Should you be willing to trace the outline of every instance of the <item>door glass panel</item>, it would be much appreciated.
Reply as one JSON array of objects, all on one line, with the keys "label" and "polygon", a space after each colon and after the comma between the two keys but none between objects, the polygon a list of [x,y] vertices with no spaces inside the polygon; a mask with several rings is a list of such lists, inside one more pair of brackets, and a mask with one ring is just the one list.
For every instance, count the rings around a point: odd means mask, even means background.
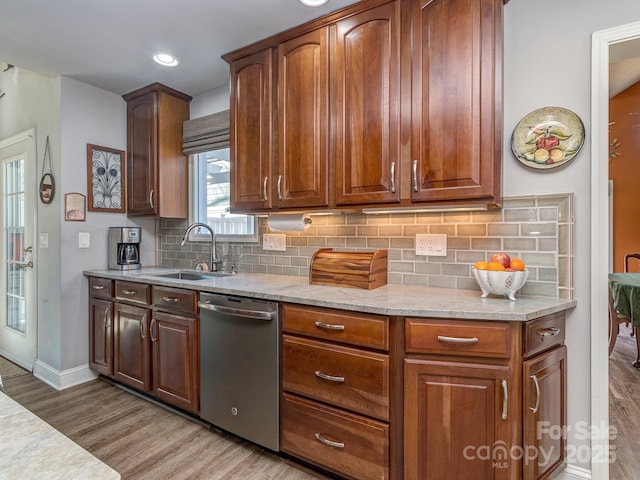
[{"label": "door glass panel", "polygon": [[5,183],[4,188],[4,238],[6,266],[5,276],[6,284],[6,307],[5,318],[6,326],[19,332],[25,333],[26,317],[25,270],[21,265],[25,262],[24,239],[25,218],[24,213],[24,172],[25,166],[23,157],[5,163],[4,170]]}]

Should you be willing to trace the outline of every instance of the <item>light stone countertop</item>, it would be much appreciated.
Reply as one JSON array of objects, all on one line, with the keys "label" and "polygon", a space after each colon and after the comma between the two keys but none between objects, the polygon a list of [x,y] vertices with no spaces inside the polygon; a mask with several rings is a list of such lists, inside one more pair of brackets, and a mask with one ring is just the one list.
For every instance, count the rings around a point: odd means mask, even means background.
[{"label": "light stone countertop", "polygon": [[394,316],[411,316],[462,319],[519,321],[527,321],[546,315],[574,308],[577,301],[541,296],[516,296],[516,302],[504,297],[491,296],[487,298],[480,298],[480,291],[458,290],[417,286],[387,285],[371,290],[355,288],[314,285],[309,285],[308,278],[302,277],[248,273],[210,278],[194,281],[157,277],[158,273],[177,272],[181,269],[145,267],[131,272],[105,269],[87,270],[83,272],[86,276],[91,276],[189,289],[198,291],[242,296],[268,300]]},{"label": "light stone countertop", "polygon": [[45,422],[0,391],[0,451],[0,479],[39,480],[43,479],[52,480],[116,480],[122,478],[117,472]]}]

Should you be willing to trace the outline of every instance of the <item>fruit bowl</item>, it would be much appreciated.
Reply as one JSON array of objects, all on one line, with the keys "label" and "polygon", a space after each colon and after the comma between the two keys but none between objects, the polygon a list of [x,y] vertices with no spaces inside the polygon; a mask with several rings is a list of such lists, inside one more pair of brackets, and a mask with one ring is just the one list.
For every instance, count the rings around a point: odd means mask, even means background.
[{"label": "fruit bowl", "polygon": [[476,280],[482,291],[481,297],[484,298],[490,294],[507,296],[510,300],[515,301],[515,292],[522,288],[526,282],[529,275],[529,269],[514,271],[479,270],[472,267],[472,273]]}]

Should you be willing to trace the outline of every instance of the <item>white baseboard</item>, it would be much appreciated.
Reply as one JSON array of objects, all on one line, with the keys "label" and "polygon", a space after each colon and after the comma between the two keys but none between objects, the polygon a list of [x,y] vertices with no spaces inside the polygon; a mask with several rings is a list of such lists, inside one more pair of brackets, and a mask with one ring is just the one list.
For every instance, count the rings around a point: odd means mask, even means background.
[{"label": "white baseboard", "polygon": [[592,478],[591,471],[587,469],[573,465],[567,465],[566,469],[555,479],[558,480],[591,480]]},{"label": "white baseboard", "polygon": [[33,370],[33,375],[37,378],[58,390],[63,390],[67,388],[87,382],[95,379],[98,375],[89,368],[88,364],[61,371],[58,370],[39,360],[36,360]]}]

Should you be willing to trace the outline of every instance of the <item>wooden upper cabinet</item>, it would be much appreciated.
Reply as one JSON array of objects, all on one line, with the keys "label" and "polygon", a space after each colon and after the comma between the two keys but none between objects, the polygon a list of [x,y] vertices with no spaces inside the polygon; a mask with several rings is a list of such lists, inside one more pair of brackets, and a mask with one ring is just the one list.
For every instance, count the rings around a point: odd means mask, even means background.
[{"label": "wooden upper cabinet", "polygon": [[171,218],[188,218],[188,157],[182,152],[183,122],[189,119],[189,104],[191,97],[158,83],[156,83],[122,96],[127,102],[127,142],[128,148],[127,163],[127,215],[147,215]]},{"label": "wooden upper cabinet", "polygon": [[271,47],[232,62],[230,67],[231,89],[231,109],[230,126],[232,170],[231,207],[233,211],[258,211],[271,208],[273,204],[272,165],[272,116],[273,94],[273,55]]},{"label": "wooden upper cabinet", "polygon": [[411,0],[412,69],[411,200],[416,201],[464,201],[477,199],[499,202],[501,189],[502,111],[501,87],[502,43],[502,0]]},{"label": "wooden upper cabinet", "polygon": [[324,27],[279,44],[278,51],[278,167],[275,181],[277,204],[279,208],[313,207],[328,207],[328,149],[329,131],[328,122],[329,86],[328,49],[328,27]]},{"label": "wooden upper cabinet", "polygon": [[333,51],[336,78],[335,85],[335,116],[336,132],[335,143],[336,205],[370,204],[396,202],[400,200],[400,139],[399,135],[400,83],[400,1],[394,1],[359,13],[337,22],[335,47]]}]

